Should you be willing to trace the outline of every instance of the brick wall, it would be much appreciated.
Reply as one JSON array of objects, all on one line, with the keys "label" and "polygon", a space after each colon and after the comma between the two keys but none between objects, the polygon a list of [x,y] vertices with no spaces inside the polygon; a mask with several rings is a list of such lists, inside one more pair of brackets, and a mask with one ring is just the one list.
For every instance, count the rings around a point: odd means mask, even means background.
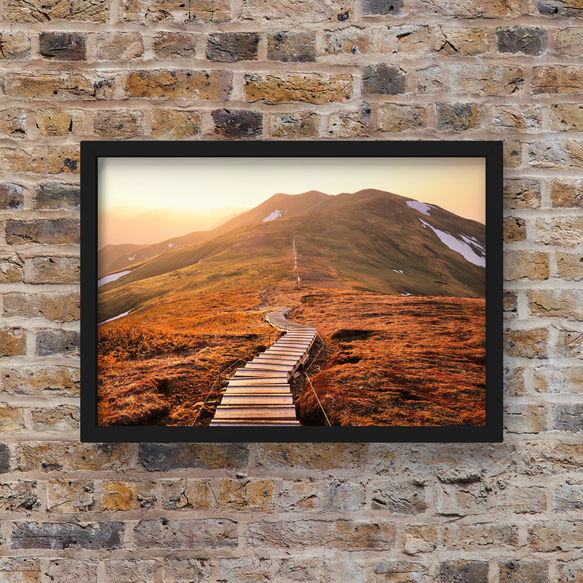
[{"label": "brick wall", "polygon": [[[583,580],[583,287],[583,104],[583,9],[580,0],[4,0],[0,4],[0,314],[0,510],[0,580],[8,582],[300,582],[539,582]],[[503,139],[505,143],[506,340],[505,443],[498,445],[318,444],[152,445],[79,445],[79,140],[140,137],[171,139]]]}]

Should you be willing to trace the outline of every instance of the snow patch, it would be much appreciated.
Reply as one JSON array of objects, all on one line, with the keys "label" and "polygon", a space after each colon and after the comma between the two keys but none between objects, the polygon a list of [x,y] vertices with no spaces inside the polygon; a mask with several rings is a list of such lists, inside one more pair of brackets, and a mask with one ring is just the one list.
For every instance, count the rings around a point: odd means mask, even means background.
[{"label": "snow patch", "polygon": [[281,211],[279,209],[275,209],[273,212],[263,219],[263,222],[273,221],[274,220],[281,217],[282,215]]},{"label": "snow patch", "polygon": [[[470,239],[462,234],[459,235],[466,241],[459,239],[448,233],[435,228],[421,219],[419,219],[425,228],[430,227],[440,240],[443,243],[449,248],[461,255],[469,262],[480,267],[485,267],[485,260],[483,247],[479,243],[471,245],[466,242]],[[480,255],[476,253],[475,248],[479,251]]]},{"label": "snow patch", "polygon": [[168,248],[172,248],[173,246],[172,242],[171,244],[170,242],[168,245]]},{"label": "snow patch", "polygon": [[130,258],[129,256],[128,259],[129,261],[133,261],[135,259],[136,255],[135,253],[134,256],[133,254]]},{"label": "snow patch", "polygon": [[412,296],[412,294],[408,292],[404,293],[399,294],[402,296]]},{"label": "snow patch", "polygon": [[410,201],[406,201],[407,206],[413,209],[426,216],[430,216],[430,209],[433,208],[432,205],[413,200],[408,200]]},{"label": "snow patch", "polygon": [[99,325],[101,325],[126,316],[132,311],[131,309],[119,315],[114,317],[99,323]]},{"label": "snow patch", "polygon": [[120,278],[132,272],[130,271],[132,270],[127,270],[125,271],[119,272],[105,276],[102,278],[98,279],[97,285],[100,287],[110,282],[115,281]]},{"label": "snow patch", "polygon": [[399,270],[393,269],[392,271],[400,274],[404,274],[403,270]]}]

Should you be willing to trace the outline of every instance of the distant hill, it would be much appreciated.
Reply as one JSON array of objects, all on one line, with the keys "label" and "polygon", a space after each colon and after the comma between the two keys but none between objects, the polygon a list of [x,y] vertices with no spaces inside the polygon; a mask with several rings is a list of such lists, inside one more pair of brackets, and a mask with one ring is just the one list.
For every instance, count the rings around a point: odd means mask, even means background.
[{"label": "distant hill", "polygon": [[331,196],[315,191],[297,195],[277,194],[257,207],[204,234],[195,233],[148,248],[159,252],[145,260],[146,248],[136,251],[131,273],[100,288],[100,322],[128,311],[206,291],[231,290],[242,288],[263,290],[269,285],[295,281],[292,243],[295,239],[302,285],[308,287],[345,287],[388,294],[485,297],[485,225],[460,217],[439,207],[378,190],[367,189],[357,192]]}]

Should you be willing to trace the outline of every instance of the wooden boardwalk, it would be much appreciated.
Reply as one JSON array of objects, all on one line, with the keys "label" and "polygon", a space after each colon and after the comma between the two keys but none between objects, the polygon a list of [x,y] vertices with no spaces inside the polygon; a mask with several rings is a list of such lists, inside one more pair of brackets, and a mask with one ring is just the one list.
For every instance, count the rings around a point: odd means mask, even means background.
[{"label": "wooden boardwalk", "polygon": [[299,426],[289,384],[291,377],[306,360],[317,333],[315,328],[288,321],[284,316],[291,308],[281,307],[267,315],[267,319],[271,325],[287,333],[274,343],[271,347],[235,372],[229,383],[210,425],[215,426],[239,426],[243,425],[270,426]]}]

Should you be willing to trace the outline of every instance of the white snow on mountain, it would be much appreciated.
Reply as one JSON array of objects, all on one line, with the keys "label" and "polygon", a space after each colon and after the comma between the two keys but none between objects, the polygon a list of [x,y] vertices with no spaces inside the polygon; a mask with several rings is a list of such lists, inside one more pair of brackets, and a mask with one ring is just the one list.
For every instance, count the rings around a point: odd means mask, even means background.
[{"label": "white snow on mountain", "polygon": [[97,284],[99,288],[100,287],[110,282],[115,281],[120,278],[130,273],[131,273],[131,269],[126,271],[119,272],[105,276],[99,279]]},{"label": "white snow on mountain", "polygon": [[263,220],[263,222],[266,222],[274,220],[281,217],[282,215],[281,211],[278,209],[276,209],[266,217]]},{"label": "white snow on mountain", "polygon": [[426,216],[430,216],[430,212],[429,212],[432,207],[432,205],[413,200],[409,200],[405,203],[411,208]]}]

